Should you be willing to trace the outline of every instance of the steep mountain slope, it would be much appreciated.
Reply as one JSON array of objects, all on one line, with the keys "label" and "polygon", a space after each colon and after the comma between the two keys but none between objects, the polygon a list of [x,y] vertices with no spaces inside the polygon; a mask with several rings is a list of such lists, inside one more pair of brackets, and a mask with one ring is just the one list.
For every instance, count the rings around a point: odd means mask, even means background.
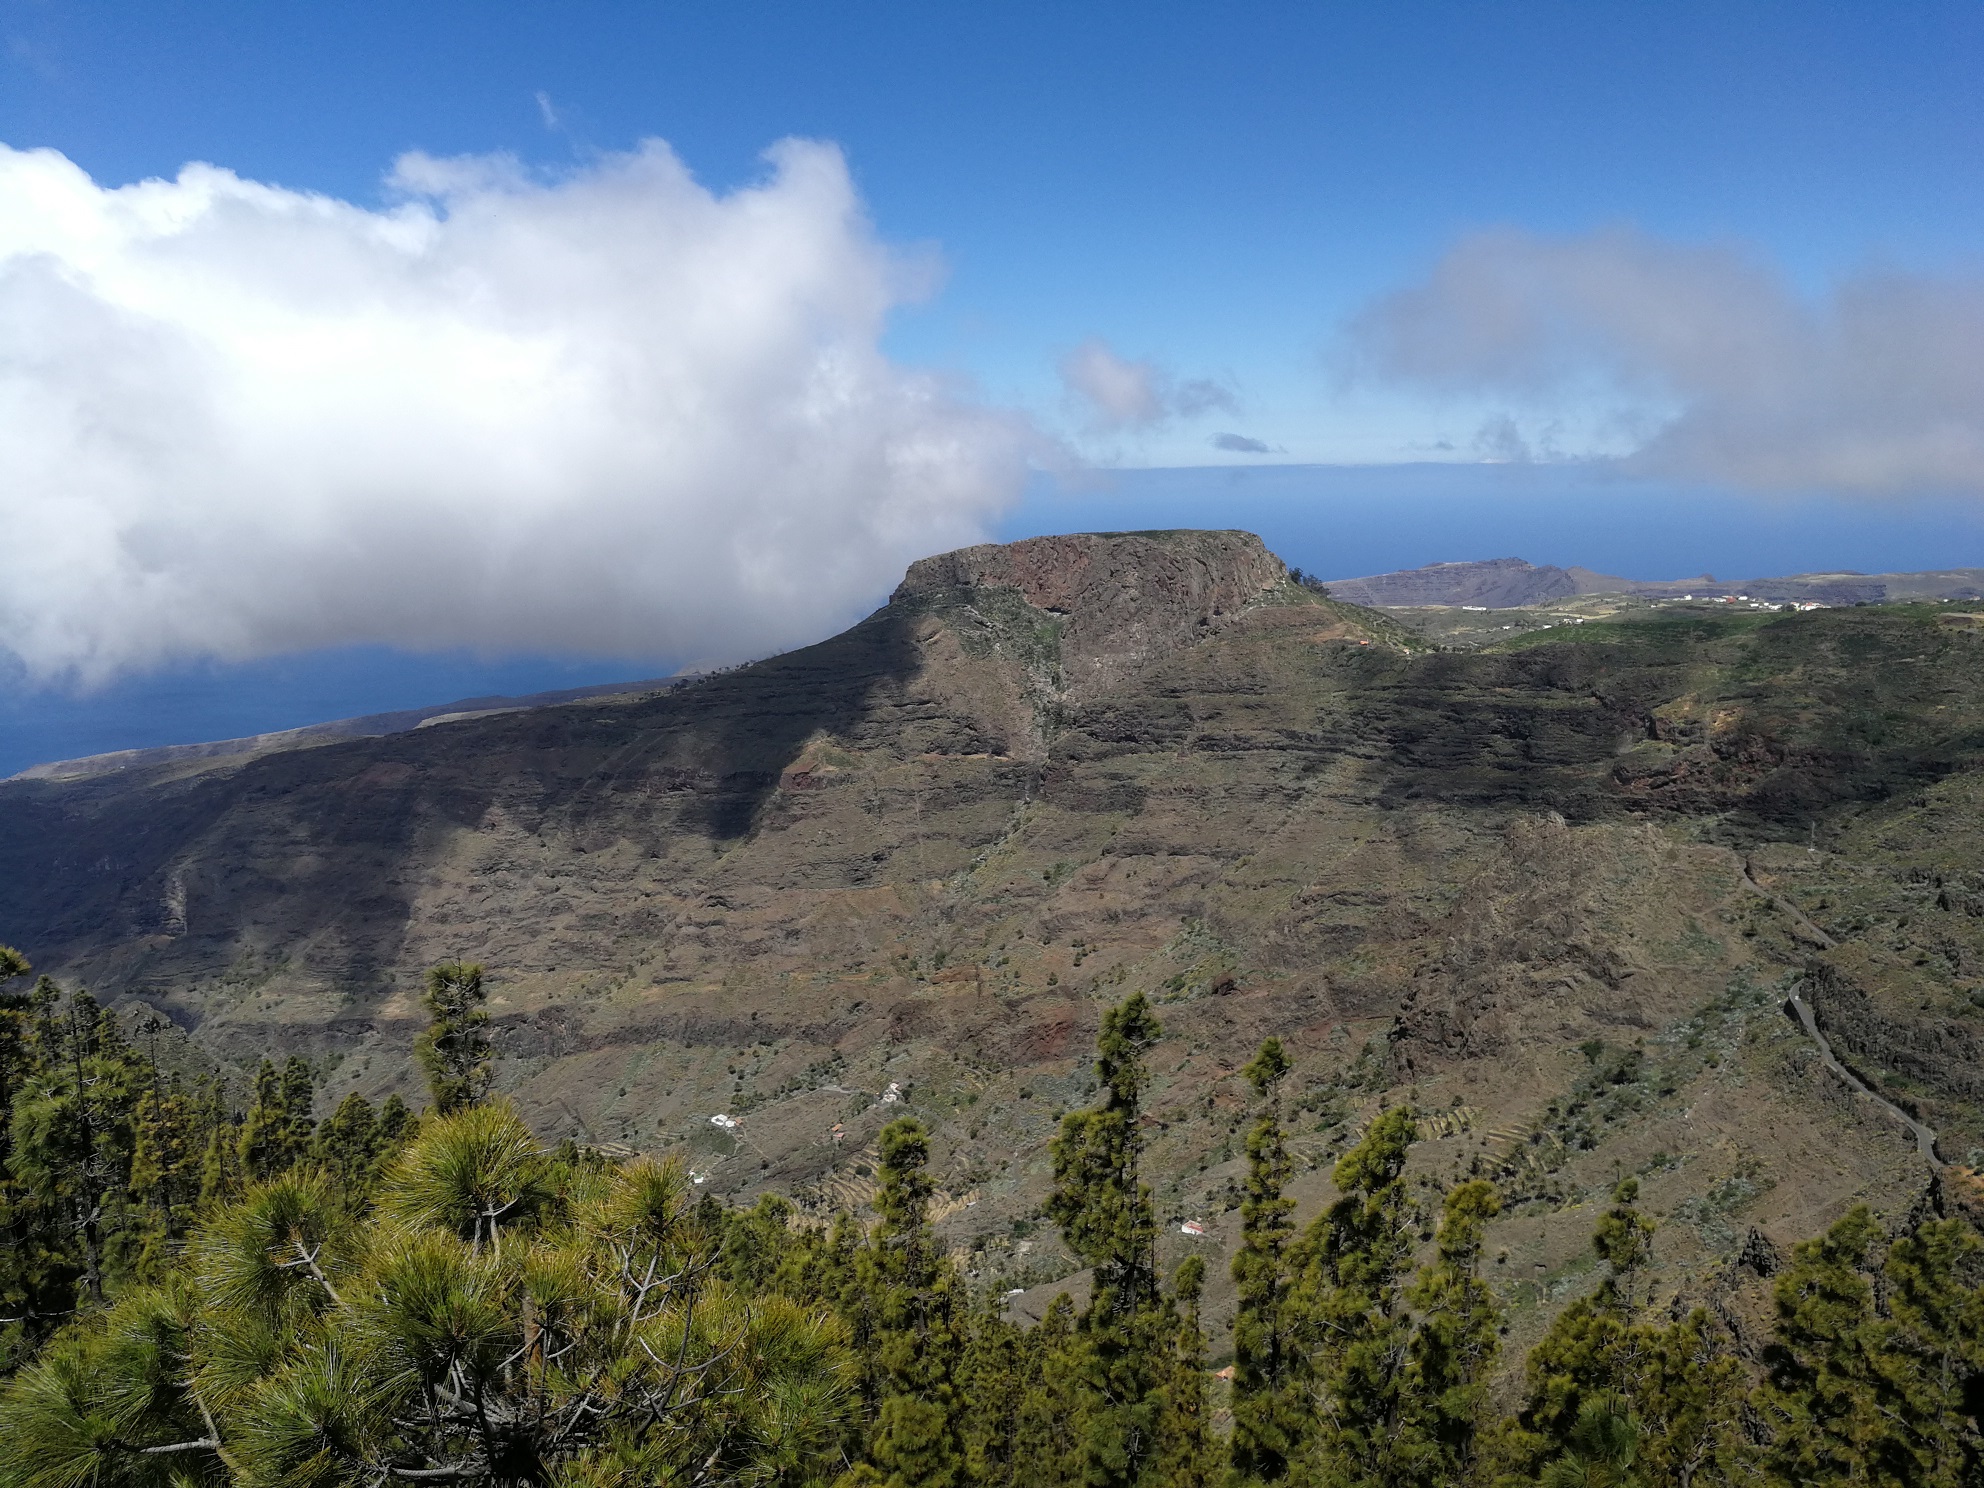
[{"label": "steep mountain slope", "polygon": [[1977,1053],[1984,1035],[1983,640],[1973,614],[1901,606],[1793,614],[1657,617],[1547,633],[1481,653],[1435,653],[1387,619],[1304,590],[1246,533],[1157,533],[1041,539],[925,560],[878,613],[834,640],[663,695],[590,701],[183,771],[0,785],[0,933],[49,968],[162,1009],[223,1059],[300,1047],[329,1070],[328,1094],[406,1086],[420,969],[457,955],[489,966],[507,1088],[542,1132],[686,1153],[714,1189],[782,1188],[823,1207],[862,1197],[874,1130],[905,1103],[935,1125],[949,1231],[985,1278],[1044,1283],[1070,1270],[1038,1223],[1054,1117],[1090,1091],[1087,1050],[1103,1007],[1142,988],[1163,1015],[1148,1163],[1166,1217],[1204,1221],[1207,1247],[1232,1240],[1247,1092],[1236,1071],[1265,1032],[1292,1043],[1306,1204],[1321,1194],[1325,1159],[1382,1099],[1422,1108],[1421,1171],[1497,1173],[1513,1201],[1495,1237],[1496,1277],[1527,1332],[1588,1273],[1592,1200],[1634,1171],[1663,1220],[1663,1279],[1742,1316],[1755,1300],[1729,1268],[1753,1225],[1752,1264],[1864,1196],[1894,1214],[1921,1200],[1933,1175],[1899,1122],[1830,1073],[1782,1003],[1798,983],[1844,1060],[1940,1131],[1946,1160],[1984,1157]]}]

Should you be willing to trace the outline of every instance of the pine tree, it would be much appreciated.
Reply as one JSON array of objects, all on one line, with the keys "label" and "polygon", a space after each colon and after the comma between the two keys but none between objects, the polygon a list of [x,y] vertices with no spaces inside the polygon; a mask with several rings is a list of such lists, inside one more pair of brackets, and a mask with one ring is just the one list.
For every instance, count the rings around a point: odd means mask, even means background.
[{"label": "pine tree", "polygon": [[[17,1351],[31,1350],[47,1330],[49,1319],[68,1310],[70,1303],[65,1229],[55,1208],[22,1182],[14,1169],[14,1116],[22,1094],[37,1084],[48,1042],[41,1032],[55,985],[44,977],[29,991],[0,993],[0,1139],[0,1370],[12,1364]],[[26,958],[10,948],[0,947],[0,983],[30,973]]]},{"label": "pine tree", "polygon": [[373,1139],[374,1153],[372,1181],[375,1186],[399,1153],[417,1137],[422,1119],[396,1092],[387,1096],[378,1109]]},{"label": "pine tree", "polygon": [[1410,1327],[1403,1296],[1405,1269],[1412,1249],[1411,1207],[1402,1172],[1416,1126],[1412,1111],[1401,1106],[1380,1114],[1332,1172],[1339,1198],[1315,1221],[1305,1239],[1304,1320],[1313,1342],[1312,1361],[1321,1402],[1309,1455],[1311,1480],[1339,1488],[1374,1488],[1397,1480],[1401,1422],[1406,1410]]},{"label": "pine tree", "polygon": [[1593,1235],[1593,1248],[1609,1268],[1596,1293],[1569,1305],[1527,1359],[1529,1397],[1518,1417],[1519,1428],[1535,1437],[1521,1454],[1538,1464],[1564,1451],[1588,1400],[1617,1395],[1614,1361],[1629,1328],[1631,1279],[1645,1258],[1649,1242],[1647,1221],[1631,1205],[1637,1194],[1637,1181],[1628,1179],[1615,1189],[1613,1206],[1601,1218]]},{"label": "pine tree", "polygon": [[17,1093],[11,1114],[9,1168],[23,1195],[38,1213],[37,1260],[41,1291],[57,1279],[66,1258],[91,1303],[103,1303],[110,1271],[134,1264],[137,1238],[128,1213],[128,1188],[137,1105],[149,1083],[146,1065],[124,1044],[113,1015],[80,990],[62,1004],[59,990],[44,978],[30,1005],[36,1075]]},{"label": "pine tree", "polygon": [[1831,1227],[1824,1236],[1799,1243],[1773,1289],[1777,1321],[1775,1340],[1765,1356],[1770,1376],[1761,1398],[1774,1438],[1766,1469],[1774,1482],[1796,1484],[1832,1478],[1862,1482],[1877,1481],[1887,1435],[1876,1392],[1880,1377],[1869,1356],[1881,1350],[1883,1330],[1875,1314],[1868,1253],[1882,1242],[1879,1227],[1868,1208],[1860,1205]]},{"label": "pine tree", "polygon": [[547,1161],[512,1110],[486,1103],[427,1124],[386,1181],[373,1214],[354,1216],[323,1174],[302,1167],[277,1176],[206,1219],[172,1285],[140,1288],[76,1320],[0,1391],[0,1482],[11,1488],[207,1488],[217,1484],[308,1485],[450,1482],[590,1488],[639,1483],[744,1483],[791,1488],[828,1482],[837,1464],[848,1365],[834,1321],[778,1295],[741,1297],[711,1275],[686,1175],[671,1163],[584,1165],[589,1176],[556,1195],[540,1185]]},{"label": "pine tree", "polygon": [[103,1183],[98,1200],[106,1281],[113,1286],[134,1275],[143,1244],[143,1213],[131,1190],[130,1174],[136,1150],[138,1105],[157,1083],[157,1069],[127,1040],[114,1009],[97,1005],[81,991],[72,998],[72,1010],[93,1021],[93,1030],[86,1033],[87,1055],[84,1065],[84,1104],[96,1137],[96,1156]]},{"label": "pine tree", "polygon": [[1593,1237],[1593,1247],[1609,1269],[1609,1283],[1619,1291],[1624,1305],[1629,1311],[1634,1304],[1634,1282],[1639,1271],[1651,1258],[1655,1224],[1634,1208],[1640,1187],[1636,1178],[1626,1178],[1615,1187],[1613,1206],[1600,1220]]},{"label": "pine tree", "polygon": [[307,1062],[291,1055],[279,1070],[269,1059],[262,1059],[255,1078],[253,1101],[238,1135],[238,1153],[241,1170],[250,1181],[265,1181],[287,1171],[310,1156],[315,1125],[310,1112],[314,1103],[314,1087]]},{"label": "pine tree", "polygon": [[434,1111],[444,1116],[484,1100],[493,1075],[487,1032],[486,993],[483,986],[483,968],[478,965],[451,961],[430,969],[423,1003],[432,1020],[417,1042],[415,1056],[426,1077]]},{"label": "pine tree", "polygon": [[411,1113],[397,1095],[390,1096],[377,1112],[360,1093],[351,1091],[311,1133],[308,1160],[332,1176],[347,1205],[358,1212],[368,1205],[393,1156],[400,1150],[412,1133]]},{"label": "pine tree", "polygon": [[378,1151],[378,1119],[370,1103],[356,1091],[349,1093],[313,1133],[311,1160],[334,1178],[339,1190],[362,1201],[372,1182]]},{"label": "pine tree", "polygon": [[238,1158],[243,1175],[251,1182],[266,1181],[289,1169],[295,1158],[290,1145],[291,1123],[285,1100],[282,1075],[270,1059],[263,1058],[255,1075],[253,1099],[238,1135]]},{"label": "pine tree", "polygon": [[64,1021],[62,1013],[63,995],[60,987],[49,976],[39,976],[28,996],[26,1015],[33,1061],[38,1068],[49,1069],[62,1059],[65,1047],[63,1039]]},{"label": "pine tree", "polygon": [[[14,1099],[38,1071],[32,1028],[32,997],[28,993],[0,991],[0,1320],[0,1337],[10,1328],[18,1330],[29,1306],[27,1257],[33,1232],[34,1204],[14,1180],[11,1163],[11,1122]],[[0,984],[31,973],[32,968],[26,958],[12,948],[0,944]],[[0,1368],[7,1362],[5,1350],[0,1347]]]},{"label": "pine tree", "polygon": [[1233,1332],[1232,1428],[1229,1453],[1231,1468],[1243,1483],[1274,1484],[1285,1478],[1313,1415],[1302,1395],[1302,1350],[1290,1302],[1291,1284],[1288,1249],[1294,1234],[1292,1202],[1284,1193],[1291,1172],[1278,1105],[1278,1088],[1290,1068],[1279,1039],[1268,1038],[1243,1072],[1264,1104],[1247,1137],[1248,1177],[1241,1208],[1242,1242],[1230,1269],[1238,1293]]},{"label": "pine tree", "polygon": [[[1800,1243],[1775,1288],[1777,1334],[1765,1357],[1770,1377],[1758,1397],[1773,1438],[1765,1466],[1770,1480],[1788,1485],[1829,1478],[1886,1486],[1975,1483],[1980,1466],[1977,1420],[1984,1301],[1979,1298],[1979,1238],[1961,1221],[1929,1223],[1889,1247],[1873,1215],[1861,1205],[1819,1238]],[[1885,1282],[1891,1316],[1882,1317],[1876,1298],[1876,1277]]]},{"label": "pine tree", "polygon": [[1888,1310],[1893,1323],[1889,1357],[1906,1376],[1907,1413],[1918,1442],[1918,1482],[1927,1488],[1984,1482],[1984,1433],[1980,1433],[1979,1409],[1984,1409],[1984,1237],[1960,1217],[1929,1222],[1892,1242],[1883,1269]]},{"label": "pine tree", "polygon": [[65,1211],[79,1246],[83,1279],[90,1299],[100,1304],[104,1299],[101,1234],[103,1203],[111,1181],[110,1165],[90,1093],[87,1067],[95,1048],[87,1030],[94,1026],[97,1008],[84,992],[71,997],[66,1019],[54,1018],[48,1022],[40,1080],[16,1102],[13,1123],[13,1169],[51,1210]]},{"label": "pine tree", "polygon": [[206,1148],[202,1159],[198,1206],[202,1213],[210,1213],[238,1198],[243,1186],[237,1125],[227,1107],[224,1088],[218,1080],[207,1085],[202,1106],[202,1127],[207,1134]]},{"label": "pine tree", "polygon": [[1564,1452],[1541,1471],[1540,1488],[1642,1488],[1652,1480],[1640,1471],[1644,1426],[1619,1397],[1598,1395],[1586,1401],[1568,1435]]},{"label": "pine tree", "polygon": [[965,1456],[965,1479],[977,1488],[1011,1488],[1019,1471],[1027,1394],[1038,1382],[1037,1330],[1026,1330],[1002,1317],[997,1301],[988,1298],[971,1317],[958,1370],[958,1393],[962,1403],[961,1430]]},{"label": "pine tree", "polygon": [[1053,1145],[1055,1187],[1047,1207],[1071,1251],[1093,1269],[1092,1298],[1081,1320],[1080,1349],[1084,1423],[1082,1477],[1093,1488],[1128,1488],[1152,1481],[1157,1463],[1165,1373],[1176,1321],[1159,1288],[1155,1256],[1155,1227],[1149,1191],[1140,1181],[1140,1102],[1147,1080],[1142,1054],[1162,1032],[1144,997],[1138,993],[1104,1015],[1095,1070],[1105,1093],[1097,1108],[1067,1114]]},{"label": "pine tree", "polygon": [[[1548,1469],[1558,1480],[1573,1472],[1638,1473],[1651,1481],[1708,1482],[1739,1472],[1746,1455],[1740,1431],[1744,1403],[1743,1374],[1717,1328],[1700,1308],[1667,1325],[1635,1321],[1632,1305],[1635,1277],[1649,1257],[1654,1225],[1634,1207],[1638,1184],[1629,1178],[1615,1188],[1613,1204],[1595,1227],[1593,1246],[1609,1269],[1596,1292],[1570,1303],[1525,1361],[1525,1399],[1513,1419],[1500,1424],[1493,1454],[1509,1479],[1529,1482]],[[1604,1455],[1629,1442],[1630,1458],[1622,1467]]]},{"label": "pine tree", "polygon": [[1445,1197],[1435,1259],[1420,1270],[1406,1297],[1418,1316],[1411,1341],[1410,1408],[1403,1426],[1402,1481],[1441,1488],[1473,1482],[1479,1469],[1477,1441],[1485,1407],[1489,1370],[1496,1353],[1500,1314],[1490,1290],[1478,1273],[1487,1224],[1501,1209],[1493,1184],[1475,1179],[1455,1186]]},{"label": "pine tree", "polygon": [[1160,1417],[1160,1459],[1156,1479],[1166,1488],[1208,1488],[1215,1480],[1216,1445],[1211,1428],[1205,1337],[1200,1316],[1206,1267],[1200,1256],[1187,1256],[1174,1275],[1173,1292],[1178,1320],[1177,1341],[1171,1362],[1171,1377],[1166,1386],[1166,1405]]},{"label": "pine tree", "polygon": [[[26,1081],[35,1067],[31,1035],[31,996],[25,992],[0,992],[0,1170],[4,1170],[8,1155],[7,1119],[16,1093]],[[28,974],[32,969],[26,958],[10,947],[0,944],[0,985]]]},{"label": "pine tree", "polygon": [[1089,1392],[1088,1362],[1068,1295],[1058,1294],[1038,1324],[1027,1334],[1028,1355],[1024,1386],[1014,1432],[1012,1488],[1064,1488],[1083,1479],[1090,1418],[1095,1404]]},{"label": "pine tree", "polygon": [[963,1348],[961,1332],[964,1310],[951,1269],[937,1250],[927,1215],[932,1186],[926,1171],[929,1154],[927,1134],[919,1121],[905,1116],[886,1125],[879,1138],[880,1182],[875,1205],[881,1217],[862,1255],[861,1284],[873,1323],[872,1347],[880,1374],[880,1400],[868,1454],[891,1488],[950,1488],[963,1480],[964,1457],[956,1376]]},{"label": "pine tree", "polygon": [[281,1078],[282,1107],[287,1123],[281,1140],[290,1165],[303,1160],[309,1155],[316,1124],[314,1118],[315,1087],[308,1063],[299,1056],[292,1055],[284,1062]]},{"label": "pine tree", "polygon": [[189,1231],[196,1211],[207,1135],[200,1125],[200,1106],[176,1074],[168,1080],[158,1078],[155,1068],[152,1087],[143,1094],[137,1107],[135,1139],[130,1175],[130,1189],[144,1206],[143,1246],[137,1269],[141,1279],[160,1281],[170,1268],[172,1254]]},{"label": "pine tree", "polygon": [[1640,1461],[1651,1481],[1691,1485],[1753,1481],[1755,1450],[1748,1436],[1750,1380],[1724,1329],[1702,1308],[1664,1326],[1641,1324],[1629,1332],[1617,1372],[1632,1416],[1641,1423]]},{"label": "pine tree", "polygon": [[[729,1211],[726,1216],[720,1262],[727,1280],[746,1295],[781,1290],[799,1240],[792,1227],[797,1208],[781,1195],[766,1193],[751,1209]],[[835,1292],[839,1283],[823,1284],[815,1295],[828,1296]],[[850,1222],[846,1245],[850,1258],[854,1241]]]}]

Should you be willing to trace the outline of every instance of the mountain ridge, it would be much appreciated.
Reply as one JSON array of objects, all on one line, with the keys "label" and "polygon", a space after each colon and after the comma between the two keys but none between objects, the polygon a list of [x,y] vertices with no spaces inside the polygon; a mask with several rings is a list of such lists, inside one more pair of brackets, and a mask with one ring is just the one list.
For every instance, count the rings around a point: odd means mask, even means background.
[{"label": "mountain ridge", "polygon": [[603,697],[650,692],[681,684],[687,679],[675,677],[596,685],[521,695],[481,695],[440,704],[361,715],[228,739],[126,749],[32,765],[5,779],[15,780],[66,780],[125,771],[187,765],[359,737],[373,737],[464,718]]},{"label": "mountain ridge", "polygon": [[[1442,563],[1358,578],[1322,581],[1333,596],[1370,609],[1463,606],[1491,609],[1521,608],[1575,596],[1624,594],[1655,598],[1749,596],[1767,600],[1846,604],[1917,598],[1977,599],[1984,596],[1984,569],[1957,569],[1871,575],[1847,571],[1725,582],[1706,574],[1694,579],[1651,581],[1625,579],[1578,566],[1535,565],[1518,558]],[[420,707],[350,717],[235,738],[120,750],[40,763],[17,772],[11,779],[72,779],[123,771],[185,766],[354,737],[369,737],[452,721],[474,714],[549,706],[591,698],[637,694],[688,684],[694,676],[678,675],[515,696],[487,695]],[[966,555],[996,553],[1014,545],[986,544],[923,560],[914,565],[895,595],[902,598],[949,565],[972,562]],[[1059,544],[1140,535],[1100,533],[1034,540]]]},{"label": "mountain ridge", "polygon": [[[0,784],[0,931],[46,969],[167,1015],[210,1057],[241,1067],[273,1047],[308,1055],[325,1100],[415,1089],[408,1049],[425,965],[461,957],[487,966],[503,1087],[540,1133],[680,1153],[716,1191],[784,1190],[818,1214],[858,1196],[879,1122],[907,1108],[929,1123],[948,1236],[988,1285],[1058,1284],[1074,1268],[1035,1230],[1057,1112],[1083,1101],[1100,1010],[1143,990],[1168,1030],[1152,1061],[1150,1168],[1170,1246],[1232,1244],[1246,1055],[1270,1031],[1290,1048],[1301,1202],[1319,1201],[1332,1153],[1382,1100],[1427,1112],[1414,1160],[1425,1173],[1495,1175],[1509,1204],[1494,1233],[1519,1339],[1540,1326],[1588,1261],[1588,1205],[1633,1171],[1668,1224],[1658,1284],[1695,1296],[1727,1277],[1749,1227],[1786,1246],[1860,1199],[1905,1214],[1933,1176],[1897,1124],[1835,1080],[1782,1006],[1795,981],[1838,1052],[1872,1087],[1913,1103],[1959,1164],[1984,1156],[1974,1058],[1984,1036],[1984,882],[1975,872],[1984,800],[1984,631],[1976,612],[1895,605],[1804,613],[1656,612],[1527,636],[1470,654],[1432,649],[1390,618],[1305,589],[1251,535],[1171,532],[1053,538],[926,559],[878,612],[829,641],[657,695],[559,705],[249,758],[212,771]],[[1779,898],[1835,941],[1817,946]]]}]

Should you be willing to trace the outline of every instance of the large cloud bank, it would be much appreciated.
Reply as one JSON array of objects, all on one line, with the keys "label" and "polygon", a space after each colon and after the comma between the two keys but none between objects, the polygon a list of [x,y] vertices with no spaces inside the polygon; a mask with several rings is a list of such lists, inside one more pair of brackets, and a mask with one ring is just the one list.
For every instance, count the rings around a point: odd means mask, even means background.
[{"label": "large cloud bank", "polygon": [[1822,297],[1800,296],[1781,274],[1733,249],[1676,245],[1628,229],[1554,239],[1506,229],[1459,241],[1426,279],[1372,306],[1351,328],[1364,364],[1388,379],[1472,397],[1509,398],[1533,407],[1610,406],[1615,428],[1634,436],[1633,463],[1647,470],[1761,489],[1815,489],[1881,495],[1928,491],[1984,494],[1984,280],[1869,271],[1844,280]]},{"label": "large cloud bank", "polygon": [[0,645],[37,677],[94,681],[186,656],[240,658],[339,643],[733,659],[820,636],[886,587],[915,556],[980,539],[987,520],[1018,493],[1029,437],[1022,426],[888,360],[877,347],[888,314],[919,286],[873,234],[836,150],[790,140],[772,149],[763,182],[722,196],[703,189],[659,142],[556,180],[533,179],[503,159],[402,159],[392,181],[401,204],[377,211],[192,164],[175,179],[104,190],[58,153],[0,149]]}]

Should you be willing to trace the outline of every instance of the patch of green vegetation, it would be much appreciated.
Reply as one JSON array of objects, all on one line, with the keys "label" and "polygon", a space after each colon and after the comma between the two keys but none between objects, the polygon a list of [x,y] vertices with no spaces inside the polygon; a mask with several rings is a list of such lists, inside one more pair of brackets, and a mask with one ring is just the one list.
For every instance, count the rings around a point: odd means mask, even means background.
[{"label": "patch of green vegetation", "polygon": [[1058,684],[1064,621],[1032,606],[1017,589],[994,586],[939,590],[917,597],[911,604],[939,616],[954,633],[967,656],[1006,655],[1043,682]]},{"label": "patch of green vegetation", "polygon": [[1705,609],[1697,612],[1645,611],[1614,619],[1590,620],[1578,625],[1553,627],[1515,635],[1486,649],[1504,653],[1555,645],[1610,645],[1626,647],[1655,655],[1672,655],[1754,632],[1767,625],[1796,618],[1771,612],[1749,611],[1713,611]]},{"label": "patch of green vegetation", "polygon": [[1735,1250],[1739,1238],[1732,1217],[1774,1187],[1776,1182],[1753,1160],[1748,1160],[1734,1173],[1722,1179],[1705,1193],[1689,1197],[1676,1208],[1674,1217],[1679,1222],[1691,1225],[1712,1252],[1725,1255]]},{"label": "patch of green vegetation", "polygon": [[1167,1004],[1193,1000],[1220,986],[1231,982],[1239,966],[1238,951],[1198,918],[1187,917],[1162,954],[1175,964],[1184,963],[1181,969],[1163,980],[1161,994],[1154,1000]]},{"label": "patch of green vegetation", "polygon": [[733,1105],[734,1113],[740,1114],[765,1104],[773,1103],[810,1091],[838,1083],[846,1072],[846,1059],[837,1049],[813,1062],[798,1074],[786,1080],[769,1093],[749,1093],[738,1098]]}]

